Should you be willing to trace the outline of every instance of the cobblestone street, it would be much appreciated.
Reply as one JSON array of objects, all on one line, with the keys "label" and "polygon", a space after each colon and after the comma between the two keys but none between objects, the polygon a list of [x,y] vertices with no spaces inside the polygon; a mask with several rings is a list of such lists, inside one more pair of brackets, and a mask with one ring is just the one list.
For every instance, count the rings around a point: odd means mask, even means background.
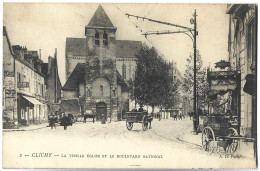
[{"label": "cobblestone street", "polygon": [[[128,132],[124,121],[118,122],[113,122],[109,124],[104,124],[88,122],[86,123],[78,122],[69,127],[67,131],[60,126],[53,130],[49,127],[28,131],[23,131],[3,132],[3,152],[7,154],[6,156],[11,158],[15,161],[16,158],[20,158],[15,164],[20,165],[24,162],[38,162],[37,167],[52,167],[56,166],[61,167],[68,167],[77,168],[78,163],[84,163],[86,167],[113,167],[117,163],[117,167],[138,168],[149,167],[152,162],[154,168],[159,168],[163,166],[169,168],[200,168],[219,168],[220,166],[224,168],[233,167],[240,168],[253,167],[253,161],[246,158],[220,158],[218,154],[207,154],[199,145],[186,142],[182,140],[182,135],[189,134],[192,129],[192,120],[187,119],[175,121],[171,119],[158,121],[156,118],[152,123],[152,129],[143,132],[141,124],[135,124],[132,130]],[[46,164],[46,156],[43,163],[43,157],[34,157],[43,153],[53,153]],[[3,166],[8,166],[12,163],[3,163]],[[137,158],[128,155],[140,155]],[[113,160],[115,158],[121,158],[118,160]],[[107,155],[107,157],[102,157],[102,155]],[[110,155],[115,155],[112,159]],[[13,148],[4,148],[8,146]],[[126,160],[123,158],[131,158]],[[15,166],[13,162],[11,166]],[[84,159],[81,158],[84,154]]]}]

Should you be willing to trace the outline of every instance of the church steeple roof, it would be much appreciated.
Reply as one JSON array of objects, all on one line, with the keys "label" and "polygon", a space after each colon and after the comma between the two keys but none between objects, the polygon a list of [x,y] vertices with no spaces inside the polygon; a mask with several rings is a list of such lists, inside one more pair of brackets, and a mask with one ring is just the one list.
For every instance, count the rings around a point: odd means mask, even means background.
[{"label": "church steeple roof", "polygon": [[105,11],[101,5],[99,5],[99,6],[94,14],[91,19],[88,25],[88,26],[93,27],[114,27],[111,21],[107,15]]}]

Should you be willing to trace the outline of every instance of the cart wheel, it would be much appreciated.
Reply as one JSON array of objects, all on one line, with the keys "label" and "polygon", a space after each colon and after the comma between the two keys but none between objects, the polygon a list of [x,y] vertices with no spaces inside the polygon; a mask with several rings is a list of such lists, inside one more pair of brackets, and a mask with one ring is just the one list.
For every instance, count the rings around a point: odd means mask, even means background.
[{"label": "cart wheel", "polygon": [[143,131],[146,131],[148,128],[148,119],[146,115],[144,117],[143,115],[142,124]]},{"label": "cart wheel", "polygon": [[212,153],[214,151],[215,147],[215,138],[214,131],[211,129],[213,128],[211,128],[207,126],[207,127],[204,128],[202,132],[202,143],[203,149],[209,153]]},{"label": "cart wheel", "polygon": [[131,122],[126,121],[126,126],[128,130],[131,130],[133,127],[133,123]]},{"label": "cart wheel", "polygon": [[[229,155],[231,155],[232,156],[236,151],[238,147],[238,140],[236,139],[229,138],[227,141],[228,146],[227,146],[226,150],[226,154]],[[237,136],[238,134],[237,130],[233,128],[229,128],[228,131],[228,136],[232,137],[233,136]]]}]

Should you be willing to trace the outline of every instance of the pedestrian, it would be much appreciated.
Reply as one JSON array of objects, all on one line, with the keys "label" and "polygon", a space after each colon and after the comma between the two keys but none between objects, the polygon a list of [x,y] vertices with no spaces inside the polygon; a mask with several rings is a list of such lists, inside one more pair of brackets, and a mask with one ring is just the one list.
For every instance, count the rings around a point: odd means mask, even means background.
[{"label": "pedestrian", "polygon": [[177,120],[177,113],[174,113],[174,120]]},{"label": "pedestrian", "polygon": [[58,113],[54,114],[54,124],[54,125],[56,129],[56,124],[55,123],[58,123],[58,118],[57,114]]},{"label": "pedestrian", "polygon": [[88,114],[84,114],[84,118],[83,123],[86,123],[87,115]]},{"label": "pedestrian", "polygon": [[140,112],[143,112],[144,111],[142,106],[141,105],[138,111]]},{"label": "pedestrian", "polygon": [[179,120],[182,120],[182,113],[180,111],[179,116]]},{"label": "pedestrian", "polygon": [[101,119],[101,124],[105,124],[106,123],[105,116],[106,115],[102,114]]},{"label": "pedestrian", "polygon": [[52,130],[53,128],[53,117],[51,113],[48,117],[49,125],[51,128]]},{"label": "pedestrian", "polygon": [[192,117],[193,113],[191,112],[188,113],[191,121]]},{"label": "pedestrian", "polygon": [[53,113],[49,116],[49,120],[50,124],[52,130],[53,128],[54,126],[56,130],[55,119]]},{"label": "pedestrian", "polygon": [[64,130],[67,130],[68,123],[68,119],[67,114],[64,113],[62,114],[61,125],[64,126]]},{"label": "pedestrian", "polygon": [[151,127],[151,123],[153,119],[154,115],[152,112],[149,116],[148,114],[148,122],[150,126],[149,125],[149,129],[153,128]]}]

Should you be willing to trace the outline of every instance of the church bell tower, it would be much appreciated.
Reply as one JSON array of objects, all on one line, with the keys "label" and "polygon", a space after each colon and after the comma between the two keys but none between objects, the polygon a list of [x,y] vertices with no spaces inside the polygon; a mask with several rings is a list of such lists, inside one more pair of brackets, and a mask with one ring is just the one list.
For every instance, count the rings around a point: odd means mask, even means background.
[{"label": "church bell tower", "polygon": [[[98,112],[99,109],[97,109],[98,103],[105,103],[107,116],[106,117],[107,121],[112,120],[117,120],[117,87],[116,64],[116,32],[117,28],[113,26],[113,25],[103,8],[100,4],[87,26],[85,26],[86,45],[86,50],[87,54],[85,78],[86,82],[85,84],[86,86],[85,96],[86,102],[86,109],[90,109]],[[100,90],[95,90],[96,86],[100,86]],[[107,95],[103,95],[103,91],[108,92]],[[102,92],[100,96],[100,91]],[[106,82],[108,83],[101,83]]]}]

